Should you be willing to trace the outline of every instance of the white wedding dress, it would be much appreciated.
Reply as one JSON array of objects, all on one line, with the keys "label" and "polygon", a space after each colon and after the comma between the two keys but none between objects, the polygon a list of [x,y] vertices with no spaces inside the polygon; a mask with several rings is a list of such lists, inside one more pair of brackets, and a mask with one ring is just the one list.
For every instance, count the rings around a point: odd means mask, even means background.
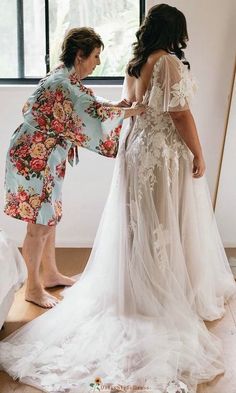
[{"label": "white wedding dress", "polygon": [[[66,392],[83,393],[96,390],[119,390],[146,391],[158,393],[195,392],[198,383],[208,381],[224,371],[221,342],[206,329],[203,319],[212,320],[222,317],[224,313],[224,301],[235,293],[235,285],[217,229],[205,177],[198,179],[192,178],[192,155],[180,138],[167,110],[186,110],[193,86],[187,68],[173,55],[165,55],[155,64],[150,86],[143,100],[150,106],[146,114],[138,117],[122,134],[110,192],[89,261],[78,282],[71,288],[66,290],[64,300],[54,308],[26,325],[5,339],[0,345],[0,366],[10,375],[47,392]],[[96,377],[101,377],[101,385],[93,384]]]}]

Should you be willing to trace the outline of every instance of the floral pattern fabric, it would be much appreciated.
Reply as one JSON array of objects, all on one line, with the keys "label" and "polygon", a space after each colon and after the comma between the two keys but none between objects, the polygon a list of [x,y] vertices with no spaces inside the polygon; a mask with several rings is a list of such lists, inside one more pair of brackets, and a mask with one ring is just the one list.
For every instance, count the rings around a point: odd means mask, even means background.
[{"label": "floral pattern fabric", "polygon": [[119,136],[124,116],[124,109],[110,106],[108,107],[97,101],[91,89],[84,86],[79,80],[73,68],[69,70],[63,65],[57,68],[40,81],[39,86],[23,107],[24,122],[17,128],[12,137],[7,155],[5,186],[6,190],[5,213],[15,218],[29,222],[47,225],[55,225],[60,221],[62,214],[61,190],[66,168],[66,157],[71,165],[74,160],[78,161],[78,147],[83,147],[108,157],[115,157],[118,150]]}]

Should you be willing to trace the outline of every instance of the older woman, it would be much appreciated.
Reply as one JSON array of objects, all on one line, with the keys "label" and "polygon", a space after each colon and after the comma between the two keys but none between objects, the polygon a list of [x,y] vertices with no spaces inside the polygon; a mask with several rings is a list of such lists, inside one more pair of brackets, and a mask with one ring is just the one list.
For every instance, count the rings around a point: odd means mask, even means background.
[{"label": "older woman", "polygon": [[13,134],[7,156],[6,169],[6,192],[5,213],[13,217],[28,222],[27,231],[23,246],[23,254],[28,270],[28,279],[25,299],[42,307],[51,308],[56,304],[57,299],[49,294],[41,285],[39,277],[39,269],[42,260],[43,268],[44,288],[51,287],[58,285],[71,285],[75,282],[70,278],[63,275],[57,269],[55,258],[55,229],[62,216],[61,190],[65,173],[67,155],[70,163],[78,159],[77,146],[82,146],[103,155],[115,158],[118,148],[119,134],[124,118],[139,114],[143,111],[143,106],[135,105],[130,108],[120,108],[127,105],[125,101],[113,106],[107,102],[103,103],[94,96],[92,91],[82,84],[80,80],[91,74],[100,62],[100,53],[103,43],[100,37],[90,28],[74,28],[67,33],[62,46],[62,52],[60,58],[62,64],[41,80],[37,88],[25,104],[23,109],[24,121]]}]

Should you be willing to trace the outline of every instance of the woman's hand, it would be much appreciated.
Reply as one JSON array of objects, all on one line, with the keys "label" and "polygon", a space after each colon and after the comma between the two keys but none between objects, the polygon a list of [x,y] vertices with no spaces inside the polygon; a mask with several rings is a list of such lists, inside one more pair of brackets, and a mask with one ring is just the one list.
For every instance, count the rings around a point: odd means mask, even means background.
[{"label": "woman's hand", "polygon": [[127,118],[133,116],[142,115],[147,110],[147,106],[141,103],[135,102],[133,102],[132,106],[129,108],[124,108],[125,112],[125,117],[123,118]]},{"label": "woman's hand", "polygon": [[206,170],[204,159],[202,155],[200,156],[194,156],[193,161],[193,177],[195,178],[199,178],[203,176],[205,172],[205,168]]},{"label": "woman's hand", "polygon": [[136,112],[133,116],[139,115],[145,113],[147,109],[147,106],[141,103],[137,102],[133,102],[131,106],[131,109],[134,109],[135,113]]},{"label": "woman's hand", "polygon": [[123,100],[117,103],[114,103],[114,106],[126,108],[132,107],[131,106],[132,103],[125,99],[123,99]]}]

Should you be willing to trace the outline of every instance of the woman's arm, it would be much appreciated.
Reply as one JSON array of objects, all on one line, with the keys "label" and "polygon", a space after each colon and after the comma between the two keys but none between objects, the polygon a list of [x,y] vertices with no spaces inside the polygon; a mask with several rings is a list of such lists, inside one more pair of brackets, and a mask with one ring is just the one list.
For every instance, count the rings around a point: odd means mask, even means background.
[{"label": "woman's arm", "polygon": [[190,110],[184,110],[186,111],[170,112],[169,113],[181,137],[188,147],[194,156],[193,163],[193,176],[196,178],[202,177],[205,171],[205,164],[204,160],[201,146],[196,127],[195,122]]},{"label": "woman's arm", "polygon": [[103,106],[110,107],[130,107],[131,105],[131,103],[125,99],[123,99],[120,101],[115,102],[105,99],[104,98],[99,96],[95,96],[96,101],[103,105]]}]

